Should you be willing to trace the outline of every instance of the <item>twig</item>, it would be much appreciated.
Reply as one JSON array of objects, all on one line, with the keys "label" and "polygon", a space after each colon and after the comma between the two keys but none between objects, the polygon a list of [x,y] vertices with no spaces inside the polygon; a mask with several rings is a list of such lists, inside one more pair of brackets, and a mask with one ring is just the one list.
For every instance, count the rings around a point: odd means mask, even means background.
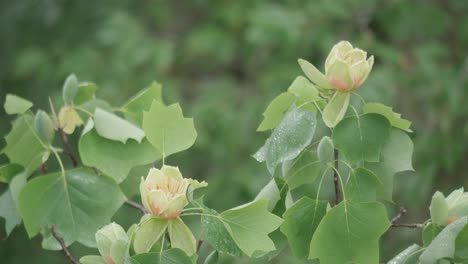
[{"label": "twig", "polygon": [[71,149],[71,146],[67,135],[60,126],[56,130],[59,135],[60,133],[64,146],[64,154],[68,156],[72,162],[73,166],[73,167],[77,167],[78,164],[77,159],[73,153]]},{"label": "twig", "polygon": [[399,212],[393,219],[392,217],[391,223],[394,224],[398,221],[399,221],[401,217],[407,213],[407,212],[406,208],[402,207],[400,207]]},{"label": "twig", "polygon": [[334,165],[336,170],[335,170],[333,179],[334,183],[335,191],[335,204],[338,204],[340,199],[340,195],[338,173],[338,151],[336,148],[334,151],[335,165]]},{"label": "twig", "polygon": [[419,228],[423,227],[423,224],[415,223],[396,223],[407,213],[407,209],[403,207],[400,207],[399,213],[394,217],[392,218],[391,223],[391,227],[400,228],[398,227],[413,228]]},{"label": "twig", "polygon": [[39,168],[43,174],[47,174],[48,172],[48,170],[44,163],[41,163],[39,167]]},{"label": "twig", "polygon": [[423,224],[415,223],[395,223],[391,225],[391,227],[398,228],[402,227],[409,228],[422,228],[423,226]]},{"label": "twig", "polygon": [[53,224],[50,229],[53,236],[61,246],[66,255],[72,264],[80,264],[74,257],[69,250],[65,243],[63,239],[59,236],[58,235],[55,230],[55,226]]},{"label": "twig", "polygon": [[126,200],[125,202],[128,206],[138,209],[141,213],[145,214],[149,212],[142,206],[143,205],[137,203],[130,200]]}]

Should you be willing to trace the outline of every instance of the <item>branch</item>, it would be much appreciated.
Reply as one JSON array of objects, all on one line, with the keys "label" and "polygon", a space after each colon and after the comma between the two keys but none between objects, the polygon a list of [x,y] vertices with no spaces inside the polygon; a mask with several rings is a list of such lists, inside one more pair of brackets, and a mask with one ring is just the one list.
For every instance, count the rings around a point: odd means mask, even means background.
[{"label": "branch", "polygon": [[64,145],[64,154],[68,156],[72,162],[73,166],[73,167],[77,167],[78,164],[77,159],[73,153],[71,149],[71,146],[67,135],[60,126],[56,130],[57,133],[60,134]]},{"label": "branch", "polygon": [[336,170],[334,172],[334,176],[333,178],[335,190],[335,204],[338,204],[340,199],[340,195],[338,173],[338,151],[336,148],[334,151],[335,165],[334,165]]},{"label": "branch", "polygon": [[63,239],[59,236],[58,235],[55,230],[55,226],[53,224],[50,229],[53,236],[61,246],[66,255],[72,264],[80,264],[74,257],[69,250],[65,243]]},{"label": "branch", "polygon": [[400,207],[399,213],[394,217],[392,218],[391,223],[391,227],[400,228],[400,227],[411,228],[422,228],[423,226],[423,224],[415,223],[396,223],[407,213],[407,209],[403,207]]},{"label": "branch", "polygon": [[39,168],[43,174],[47,174],[48,172],[48,170],[45,164],[43,163],[42,162],[39,166]]},{"label": "branch", "polygon": [[134,208],[139,210],[142,214],[145,214],[149,212],[142,206],[143,205],[137,203],[130,200],[126,200],[125,203],[127,205]]}]

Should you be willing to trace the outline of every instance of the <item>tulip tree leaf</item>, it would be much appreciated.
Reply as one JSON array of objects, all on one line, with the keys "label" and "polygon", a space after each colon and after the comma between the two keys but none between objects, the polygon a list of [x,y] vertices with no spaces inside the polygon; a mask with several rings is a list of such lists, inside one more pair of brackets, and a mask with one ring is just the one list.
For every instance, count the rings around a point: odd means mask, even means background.
[{"label": "tulip tree leaf", "polygon": [[4,105],[5,112],[10,115],[17,114],[22,114],[24,113],[33,106],[33,103],[27,100],[15,95],[11,94],[6,94],[6,99]]},{"label": "tulip tree leaf", "polygon": [[315,132],[316,124],[316,114],[311,111],[293,108],[288,111],[262,147],[254,154],[254,158],[261,162],[265,161],[269,172],[273,175],[278,164],[296,158],[311,142]]},{"label": "tulip tree leaf", "polygon": [[17,173],[11,181],[8,188],[0,197],[0,217],[5,218],[5,223],[6,235],[8,236],[14,228],[21,223],[21,218],[18,212],[17,207],[17,202],[19,193],[26,183],[26,175],[24,171]]},{"label": "tulip tree leaf", "polygon": [[349,178],[345,188],[346,198],[352,201],[359,202],[369,202],[376,201],[377,197],[377,192],[381,187],[382,184],[379,179],[375,174],[368,170],[364,168],[358,168],[353,170]]},{"label": "tulip tree leaf", "polygon": [[329,83],[324,74],[317,69],[314,65],[307,61],[303,59],[298,59],[298,62],[305,75],[314,83],[321,88],[326,89],[331,89],[332,87]]},{"label": "tulip tree leaf", "polygon": [[305,103],[317,101],[322,99],[319,96],[319,92],[313,84],[304,77],[302,76],[298,76],[293,82],[288,89],[288,93],[289,92],[293,94],[297,97],[297,101],[296,105],[301,105]]},{"label": "tulip tree leaf", "polygon": [[330,137],[326,136],[324,136],[320,141],[317,147],[317,156],[319,160],[325,163],[332,163],[335,159],[335,155],[334,150],[335,150],[333,142]]},{"label": "tulip tree leaf", "polygon": [[439,226],[433,223],[431,223],[424,227],[422,234],[422,238],[424,247],[426,247],[430,245],[430,244],[433,240],[443,229],[443,227],[441,226]]},{"label": "tulip tree leaf", "polygon": [[468,260],[468,225],[465,225],[463,229],[458,233],[455,243],[455,254],[454,254],[456,259],[461,259]]},{"label": "tulip tree leaf", "polygon": [[390,125],[386,118],[380,115],[374,114],[366,114],[359,116],[352,116],[342,120],[334,129],[332,136],[335,147],[343,153],[347,160],[354,162],[363,161],[378,162],[380,158],[380,154],[383,146],[385,144],[390,132]]},{"label": "tulip tree leaf", "polygon": [[11,163],[15,163],[21,165],[26,169],[27,175],[29,175],[36,170],[41,163],[43,156],[49,151],[46,145],[41,141],[36,133],[34,126],[34,118],[31,114],[26,114],[18,117],[13,123],[12,128],[8,135],[5,137],[6,145],[3,151],[6,155]]},{"label": "tulip tree leaf", "polygon": [[41,110],[40,110],[36,113],[35,120],[35,126],[36,132],[38,136],[44,143],[49,144],[53,141],[55,134],[55,126],[48,114]]},{"label": "tulip tree leaf", "polygon": [[0,182],[7,183],[13,178],[25,169],[20,165],[13,163],[9,163],[11,164],[7,164],[0,166]]},{"label": "tulip tree leaf", "polygon": [[131,140],[124,144],[123,143],[107,139],[99,136],[95,129],[93,129],[81,136],[79,143],[79,152],[81,160],[85,165],[96,168],[105,174],[115,179],[116,182],[120,183],[126,178],[132,168],[141,165],[149,164],[160,158],[158,151],[145,139],[141,143]]},{"label": "tulip tree leaf", "polygon": [[270,102],[263,114],[264,118],[257,129],[257,131],[264,131],[275,128],[281,120],[294,101],[296,96],[288,92],[284,92],[279,95]]},{"label": "tulip tree leaf", "polygon": [[72,103],[75,96],[77,95],[78,91],[78,81],[76,75],[72,74],[70,74],[65,81],[62,90],[63,99],[65,103],[70,104]]},{"label": "tulip tree leaf", "polygon": [[178,248],[184,251],[188,256],[193,256],[196,252],[196,241],[194,236],[190,229],[188,228],[180,218],[174,218],[169,221],[168,230],[172,248]]},{"label": "tulip tree leaf", "polygon": [[80,105],[94,99],[94,95],[97,89],[97,88],[96,84],[89,82],[83,82],[78,85],[78,90],[76,95],[73,100],[74,104],[76,105]]},{"label": "tulip tree leaf", "polygon": [[173,248],[168,250],[163,251],[162,254],[158,253],[149,253],[139,254],[132,257],[132,263],[135,264],[193,264],[192,260],[180,249]]},{"label": "tulip tree leaf", "polygon": [[456,247],[456,239],[458,235],[468,223],[468,216],[465,216],[450,224],[445,227],[434,239],[431,243],[422,254],[419,259],[421,264],[437,264],[439,259],[446,258],[453,258],[455,253]]},{"label": "tulip tree leaf", "polygon": [[283,216],[284,221],[280,228],[281,232],[286,235],[291,249],[296,257],[301,259],[305,259],[309,256],[310,243],[313,235],[321,220],[326,213],[327,203],[326,201],[313,200],[307,197],[303,197],[286,210]]},{"label": "tulip tree leaf", "polygon": [[405,119],[401,118],[401,114],[393,112],[392,108],[380,103],[366,103],[363,107],[364,114],[365,113],[373,113],[380,114],[386,117],[389,121],[392,126],[403,130],[407,132],[412,132],[411,128],[410,130],[411,123],[410,121]]},{"label": "tulip tree leaf", "polygon": [[30,238],[38,234],[41,229],[49,229],[53,224],[57,233],[61,235],[68,246],[75,241],[77,241],[89,247],[95,247],[95,234],[98,229],[109,222],[112,216],[123,203],[125,198],[121,192],[117,184],[110,178],[96,175],[89,170],[81,169],[74,169],[64,173],[54,173],[36,178],[28,182],[19,195],[18,202],[18,209],[23,219],[26,230]]},{"label": "tulip tree leaf", "polygon": [[143,128],[148,139],[151,144],[158,149],[163,157],[166,157],[170,155],[187,149],[193,145],[197,136],[197,135],[192,118],[184,118],[179,104],[173,104],[169,106],[165,106],[160,102],[154,100],[149,111],[143,113]]},{"label": "tulip tree leaf", "polygon": [[418,264],[417,259],[422,252],[423,250],[419,245],[413,244],[401,252],[386,264]]},{"label": "tulip tree leaf", "polygon": [[283,164],[283,175],[287,183],[290,190],[293,190],[305,184],[309,184],[314,182],[319,175],[322,166],[321,162],[318,158],[316,152],[305,150],[295,159],[291,161],[285,161]]},{"label": "tulip tree leaf", "polygon": [[151,105],[154,100],[163,103],[162,94],[162,85],[154,81],[150,86],[141,91],[128,101],[122,108],[123,109],[125,118],[135,123],[135,124],[142,125],[143,117],[143,111],[147,111],[150,109]]},{"label": "tulip tree leaf", "polygon": [[322,117],[324,122],[328,127],[332,128],[336,126],[343,118],[348,108],[349,103],[350,99],[350,93],[336,92],[332,98],[327,104],[324,109],[322,113]]},{"label": "tulip tree leaf", "polygon": [[[237,257],[241,257],[243,253],[240,249],[236,244],[228,231],[229,226],[225,225],[216,212],[212,210],[205,212],[206,215],[202,215],[201,220],[202,226],[204,230],[203,234],[204,236],[204,240],[211,244],[217,251]],[[276,186],[274,182],[272,183]]]},{"label": "tulip tree leaf", "polygon": [[147,216],[151,217],[150,215],[144,216],[141,222],[135,230],[133,244],[134,251],[138,254],[145,253],[149,252],[152,247],[164,234],[168,225],[168,221],[164,219],[156,218],[146,219]]},{"label": "tulip tree leaf", "polygon": [[356,203],[347,201],[343,201],[338,205],[331,209],[323,218],[315,232],[310,245],[310,259],[318,258],[321,264],[350,263],[374,264],[379,262],[379,239],[390,226],[386,211],[385,206],[379,203],[374,202],[366,203]]},{"label": "tulip tree leaf", "polygon": [[126,143],[128,139],[133,139],[140,143],[145,135],[144,131],[135,125],[124,119],[110,112],[108,112],[97,107],[94,113],[94,121],[96,130],[100,136],[112,140],[119,141],[123,143]]}]

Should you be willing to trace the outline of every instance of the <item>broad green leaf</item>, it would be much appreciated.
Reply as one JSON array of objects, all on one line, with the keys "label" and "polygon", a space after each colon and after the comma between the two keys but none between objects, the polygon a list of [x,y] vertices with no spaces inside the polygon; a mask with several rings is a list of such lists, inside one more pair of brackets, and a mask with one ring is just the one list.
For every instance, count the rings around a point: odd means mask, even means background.
[{"label": "broad green leaf", "polygon": [[443,194],[438,191],[433,195],[430,206],[430,211],[432,222],[438,225],[444,226],[447,224],[448,216],[448,205]]},{"label": "broad green leaf", "polygon": [[281,232],[286,235],[291,249],[296,257],[301,259],[305,259],[309,256],[310,244],[313,235],[321,220],[326,213],[327,202],[323,201],[313,200],[307,197],[303,197],[286,210],[283,216],[284,221],[280,228]]},{"label": "broad green leaf", "polygon": [[125,118],[141,126],[143,119],[143,111],[148,111],[150,108],[153,101],[155,100],[163,103],[162,96],[162,85],[154,81],[152,84],[140,92],[128,101],[122,108],[123,109]]},{"label": "broad green leaf", "polygon": [[280,122],[285,114],[294,102],[295,97],[292,93],[288,92],[284,92],[279,95],[270,102],[263,114],[264,118],[258,127],[256,131],[264,131],[275,128]]},{"label": "broad green leaf", "polygon": [[317,155],[318,159],[324,163],[328,163],[332,166],[335,159],[334,146],[333,142],[330,137],[326,136],[324,136],[320,141],[317,148]]},{"label": "broad green leaf", "polygon": [[459,232],[455,241],[455,259],[462,259],[466,261],[468,260],[468,225],[465,225],[463,229]]},{"label": "broad green leaf", "polygon": [[64,102],[68,104],[72,104],[74,97],[77,95],[78,91],[78,82],[77,78],[74,74],[70,74],[65,81],[65,82],[62,89],[62,94]]},{"label": "broad green leaf", "polygon": [[167,157],[173,154],[187,149],[193,145],[197,136],[197,135],[192,118],[184,118],[182,111],[178,103],[169,106],[165,106],[160,102],[154,100],[149,111],[143,113],[143,128],[147,138],[152,145],[158,149],[163,157]]},{"label": "broad green leaf", "polygon": [[27,175],[31,175],[43,161],[42,160],[43,156],[48,152],[47,146],[43,144],[36,133],[34,126],[34,118],[31,114],[26,114],[18,117],[13,123],[12,128],[8,135],[5,137],[6,145],[3,151],[6,155],[11,163],[15,163],[21,165],[26,169]]},{"label": "broad green leaf", "polygon": [[17,175],[25,169],[20,165],[13,163],[9,163],[11,164],[7,164],[0,166],[0,182],[7,183],[11,181],[11,179]]},{"label": "broad green leaf", "polygon": [[321,72],[313,65],[307,61],[303,59],[298,59],[298,62],[305,75],[314,83],[321,88],[326,89],[332,89],[332,87],[329,83],[324,74]]},{"label": "broad green leaf", "polygon": [[[85,165],[96,168],[105,174],[115,179],[116,182],[120,183],[126,178],[132,168],[136,166],[148,164],[160,158],[158,151],[152,147],[150,143],[145,138],[141,143],[131,140],[124,144],[123,143],[107,139],[99,136],[95,129],[93,129],[81,136],[79,143],[79,151],[81,160]],[[145,176],[143,174],[139,176]]]},{"label": "broad green leaf", "polygon": [[426,247],[430,245],[430,244],[433,240],[443,229],[443,227],[441,226],[439,226],[433,223],[431,223],[424,227],[422,234],[423,246]]},{"label": "broad green leaf", "polygon": [[262,147],[254,154],[254,158],[261,162],[265,161],[270,174],[273,175],[277,165],[285,161],[291,160],[297,157],[311,142],[313,138],[316,126],[316,114],[310,111],[293,108],[288,111]]},{"label": "broad green leaf", "polygon": [[214,249],[222,253],[228,254],[233,256],[240,257],[242,256],[242,252],[238,246],[237,246],[228,230],[229,226],[227,225],[220,219],[218,214],[214,210],[209,210],[201,217],[201,221],[204,232],[203,231],[204,240],[212,245]]},{"label": "broad green leaf", "polygon": [[380,154],[383,146],[386,142],[390,131],[390,125],[386,118],[380,115],[374,114],[367,114],[359,116],[352,116],[342,120],[335,128],[333,131],[332,138],[336,148],[342,152],[346,158],[348,160],[352,162],[365,161],[376,162],[380,160]]},{"label": "broad green leaf", "polygon": [[145,215],[136,229],[135,229],[133,245],[134,250],[137,254],[149,252],[153,246],[165,233],[168,225],[168,221],[163,219],[153,217],[150,215]]},{"label": "broad green leaf", "polygon": [[274,209],[281,198],[280,195],[280,190],[279,190],[274,178],[273,178],[262,188],[255,198],[254,201],[260,200],[264,199],[268,201],[268,207],[267,207],[270,212]]},{"label": "broad green leaf", "polygon": [[465,216],[450,224],[442,230],[422,254],[419,259],[421,264],[437,264],[439,259],[448,258],[453,258],[455,253],[455,246],[457,236],[468,223],[468,216]]},{"label": "broad green leaf", "polygon": [[319,96],[319,92],[315,86],[311,83],[304,77],[302,76],[298,76],[293,82],[288,89],[288,93],[289,92],[295,95],[297,99],[296,105],[299,106],[305,103],[307,103],[317,101],[322,99]]},{"label": "broad green leaf", "polygon": [[379,239],[390,226],[384,205],[375,202],[365,203],[357,203],[344,201],[330,210],[321,221],[312,239],[309,258],[311,259],[318,258],[321,264],[353,263],[366,264],[375,264],[379,262]]},{"label": "broad green leaf", "polygon": [[100,136],[112,140],[119,141],[123,143],[126,143],[128,139],[133,139],[140,143],[143,139],[145,135],[144,131],[135,125],[124,119],[110,112],[108,112],[97,107],[94,113],[94,122],[96,130]]},{"label": "broad green leaf", "polygon": [[350,93],[339,92],[337,91],[330,100],[325,107],[322,113],[322,117],[324,122],[328,127],[333,128],[342,120],[348,108],[349,103],[350,99]]},{"label": "broad green leaf", "polygon": [[283,164],[283,176],[288,185],[289,189],[293,190],[305,184],[309,184],[313,183],[320,174],[321,166],[321,162],[318,158],[316,152],[304,150],[297,158],[291,161],[285,161]]},{"label": "broad green leaf", "polygon": [[90,255],[88,256],[84,256],[79,259],[81,260],[79,260],[81,264],[107,264],[101,256],[96,256]]},{"label": "broad green leaf", "polygon": [[276,205],[271,212],[274,214],[279,216],[283,214],[286,209],[286,198],[289,191],[288,185],[287,184],[285,180],[281,177],[274,177],[274,180],[277,187],[279,191],[279,196],[280,200],[279,201]]},{"label": "broad green leaf", "polygon": [[206,258],[204,262],[204,264],[217,264],[218,262],[219,256],[218,251],[214,250],[216,251],[211,252]]},{"label": "broad green leaf", "polygon": [[194,236],[191,231],[180,218],[174,218],[169,221],[168,230],[172,248],[178,248],[184,251],[188,256],[193,256],[196,252],[196,241]]},{"label": "broad green leaf", "polygon": [[364,114],[365,113],[373,113],[380,114],[386,117],[389,121],[392,126],[403,130],[407,132],[412,132],[411,128],[410,130],[411,123],[410,121],[405,119],[401,118],[401,114],[393,112],[392,108],[380,103],[366,103],[363,107]]},{"label": "broad green leaf", "polygon": [[96,93],[97,88],[96,84],[89,82],[81,82],[83,83],[79,83],[77,93],[73,99],[74,105],[81,105],[95,98],[94,94]]},{"label": "broad green leaf", "polygon": [[7,94],[6,97],[4,105],[5,112],[10,115],[17,114],[22,114],[24,113],[33,106],[33,103],[27,100],[15,95],[11,94]]},{"label": "broad green leaf", "polygon": [[96,247],[94,235],[99,228],[108,223],[113,215],[122,204],[125,198],[122,194],[116,183],[107,177],[94,175],[90,170],[80,169],[74,169],[64,173],[55,173],[39,177],[29,181],[20,193],[18,200],[18,209],[23,219],[26,230],[30,238],[38,234],[42,228],[47,229],[54,225],[56,230],[63,238],[66,244],[69,245],[76,240],[86,246],[92,247]]},{"label": "broad green leaf", "polygon": [[55,134],[55,126],[52,121],[48,114],[41,110],[40,110],[36,113],[35,118],[35,126],[36,132],[39,138],[46,144],[51,144],[54,138]]},{"label": "broad green leaf", "polygon": [[6,235],[8,236],[11,232],[17,225],[21,224],[21,218],[18,212],[17,207],[17,202],[19,193],[26,183],[26,175],[24,171],[20,171],[11,181],[9,187],[0,197],[0,217],[5,218],[5,225]]},{"label": "broad green leaf", "polygon": [[422,252],[422,250],[420,246],[416,244],[413,244],[401,252],[386,264],[417,264],[417,262],[410,262],[414,255]]},{"label": "broad green leaf", "polygon": [[133,264],[193,264],[192,260],[180,249],[170,249],[162,252],[162,254],[158,253],[149,253],[139,254],[132,257]]},{"label": "broad green leaf", "polygon": [[346,199],[357,202],[369,202],[376,201],[377,197],[378,190],[382,188],[382,184],[379,179],[375,174],[368,170],[364,168],[357,168],[352,171],[350,176],[347,182],[345,189]]}]

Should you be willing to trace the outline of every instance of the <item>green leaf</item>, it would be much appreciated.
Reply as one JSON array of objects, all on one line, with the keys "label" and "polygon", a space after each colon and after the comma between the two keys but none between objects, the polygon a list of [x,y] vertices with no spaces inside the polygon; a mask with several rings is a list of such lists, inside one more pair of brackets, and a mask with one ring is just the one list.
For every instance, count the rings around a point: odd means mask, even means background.
[{"label": "green leaf", "polygon": [[11,164],[7,164],[0,166],[0,182],[7,183],[11,181],[11,179],[17,175],[25,169],[20,165],[13,163],[9,163]]},{"label": "green leaf", "polygon": [[322,113],[322,117],[324,122],[328,127],[332,128],[336,126],[343,118],[348,108],[350,97],[350,93],[339,92],[337,91],[330,100],[325,107]]},{"label": "green leaf", "polygon": [[283,164],[283,176],[288,185],[289,189],[293,190],[305,184],[309,184],[313,183],[320,174],[321,166],[321,162],[318,158],[316,152],[304,150],[297,158],[291,161],[285,161]]},{"label": "green leaf", "polygon": [[330,210],[321,221],[312,239],[309,258],[318,258],[321,264],[354,263],[365,264],[375,264],[379,262],[379,239],[390,226],[387,216],[385,207],[382,204],[374,202],[366,203],[356,203],[344,201]]},{"label": "green leaf", "polygon": [[334,150],[335,150],[333,142],[330,137],[326,136],[324,136],[320,141],[317,148],[317,155],[318,159],[324,163],[332,165],[335,159],[335,155]]},{"label": "green leaf", "polygon": [[54,138],[55,134],[55,126],[48,114],[41,110],[40,110],[36,113],[35,120],[35,127],[38,137],[46,144],[51,144]]},{"label": "green leaf", "polygon": [[345,155],[346,159],[352,162],[365,161],[375,162],[379,161],[381,150],[389,135],[390,129],[390,124],[383,116],[375,114],[367,114],[359,116],[352,116],[342,120],[335,128],[333,131],[332,138],[336,148],[341,151]]},{"label": "green leaf", "polygon": [[242,252],[236,244],[228,231],[229,226],[223,223],[216,212],[212,210],[205,212],[205,215],[202,215],[201,220],[202,226],[204,230],[203,234],[204,240],[212,245],[214,249],[222,253],[228,254],[233,256],[240,257],[242,256]]},{"label": "green leaf", "polygon": [[313,200],[307,197],[303,197],[286,210],[283,216],[284,221],[280,228],[281,232],[286,235],[291,249],[296,257],[301,259],[305,259],[309,256],[310,243],[313,235],[320,222],[326,213],[327,203],[326,201]]},{"label": "green leaf", "polygon": [[393,112],[392,108],[380,103],[366,103],[363,107],[364,114],[365,113],[374,113],[382,115],[386,117],[389,121],[392,126],[403,130],[407,132],[412,132],[411,128],[410,130],[411,123],[410,121],[405,119],[401,118],[401,114]]},{"label": "green leaf", "polygon": [[468,223],[468,216],[465,216],[450,224],[442,230],[422,254],[419,259],[421,264],[437,264],[439,259],[448,258],[453,258],[455,253],[455,246],[456,238],[462,230]]},{"label": "green leaf", "polygon": [[435,224],[431,223],[424,227],[422,234],[422,238],[424,247],[426,247],[430,245],[430,244],[433,240],[443,229],[444,228]]},{"label": "green leaf", "polygon": [[357,202],[371,202],[376,201],[377,197],[378,190],[382,188],[382,184],[379,179],[375,174],[368,170],[364,168],[358,168],[353,170],[347,182],[345,189],[346,199]]},{"label": "green leaf", "polygon": [[143,128],[150,143],[159,150],[163,157],[167,157],[173,154],[187,149],[193,145],[197,136],[197,135],[192,118],[184,118],[182,111],[178,103],[169,106],[165,106],[160,102],[154,100],[149,111],[143,113]]},{"label": "green leaf", "polygon": [[279,124],[282,119],[284,115],[291,106],[295,100],[295,96],[289,92],[284,92],[279,95],[270,102],[263,114],[264,118],[258,127],[256,131],[264,131],[275,128]]},{"label": "green leaf", "polygon": [[438,191],[433,195],[430,206],[430,211],[432,222],[438,225],[444,226],[447,224],[448,216],[448,205],[443,194]]},{"label": "green leaf", "polygon": [[5,112],[10,115],[17,114],[22,114],[24,113],[33,106],[33,103],[27,100],[15,95],[11,94],[6,94],[6,99],[4,105]]},{"label": "green leaf", "polygon": [[416,255],[422,253],[422,250],[420,246],[416,244],[413,244],[400,253],[387,263],[388,264],[417,264],[417,262],[411,262],[411,259],[415,257],[414,256],[416,253]]},{"label": "green leaf", "polygon": [[216,251],[212,251],[206,258],[204,262],[204,264],[217,264],[218,262],[218,260],[219,256],[218,251],[214,250]]},{"label": "green leaf", "polygon": [[62,89],[63,94],[63,99],[66,104],[72,104],[74,97],[77,95],[78,91],[78,82],[77,78],[74,74],[70,74],[65,81],[65,82]]},{"label": "green leaf", "polygon": [[34,126],[34,118],[31,114],[26,114],[18,117],[13,123],[12,128],[8,135],[5,137],[6,145],[3,151],[6,155],[11,163],[15,163],[21,165],[26,169],[27,175],[31,175],[43,161],[42,160],[44,155],[49,152],[47,147],[43,144],[36,133]]},{"label": "green leaf", "polygon": [[329,83],[324,74],[319,71],[316,67],[307,61],[302,59],[298,59],[298,62],[305,75],[314,83],[321,88],[326,89],[331,89],[333,88]]},{"label": "green leaf", "polygon": [[311,83],[304,77],[302,76],[298,76],[293,82],[288,89],[288,93],[289,92],[295,95],[297,99],[297,101],[296,105],[301,105],[305,103],[317,101],[322,99],[319,96],[319,92],[315,86]]},{"label": "green leaf", "polygon": [[100,256],[88,255],[90,256],[85,256],[81,257],[79,261],[80,261],[81,264],[106,264],[106,263],[102,257]]},{"label": "green leaf", "polygon": [[134,250],[137,254],[149,252],[155,243],[165,234],[168,224],[168,220],[153,217],[150,215],[145,215],[140,222],[137,228],[135,229],[133,245]]},{"label": "green leaf", "polygon": [[180,249],[170,249],[162,252],[162,254],[156,253],[149,253],[139,254],[132,257],[133,261],[137,261],[133,264],[193,264],[191,259]]},{"label": "green leaf", "polygon": [[117,184],[108,177],[98,176],[94,174],[89,170],[79,169],[66,171],[64,175],[57,173],[39,177],[29,181],[20,193],[18,201],[18,208],[24,222],[26,230],[30,238],[34,237],[42,228],[49,229],[53,224],[56,230],[63,238],[66,244],[69,245],[73,242],[77,241],[89,247],[95,247],[95,241],[94,234],[100,227],[108,223],[113,215],[122,204],[125,198],[122,194]]},{"label": "green leaf", "polygon": [[92,129],[81,136],[79,143],[79,154],[84,165],[91,167],[95,167],[107,175],[115,179],[116,182],[120,183],[126,178],[132,168],[136,166],[148,164],[160,158],[158,151],[145,139],[141,143],[131,140],[124,144],[123,143],[107,139],[99,136],[96,130]]},{"label": "green leaf", "polygon": [[114,114],[106,111],[96,107],[94,114],[94,121],[96,130],[100,136],[112,140],[119,141],[123,143],[126,143],[128,139],[133,139],[140,143],[143,139],[145,135],[144,131],[135,125],[126,120],[121,118]]},{"label": "green leaf", "polygon": [[143,119],[143,111],[147,111],[150,109],[151,105],[154,100],[163,103],[162,96],[162,85],[154,81],[152,84],[140,92],[128,101],[122,108],[123,109],[125,118],[141,126]]},{"label": "green leaf", "polygon": [[468,225],[465,225],[463,229],[459,232],[455,241],[455,251],[454,255],[456,259],[459,259],[468,260]]},{"label": "green leaf", "polygon": [[0,217],[5,218],[5,224],[6,234],[8,237],[11,232],[17,225],[21,224],[21,218],[18,212],[17,207],[17,202],[19,193],[26,183],[26,174],[23,172],[19,172],[11,181],[8,188],[0,197]]},{"label": "green leaf", "polygon": [[316,126],[316,114],[307,110],[303,110],[295,108],[288,111],[277,127],[273,130],[272,135],[268,138],[263,146],[254,154],[254,158],[261,162],[265,161],[269,172],[273,175],[278,164],[295,158],[309,145],[313,138]]},{"label": "green leaf", "polygon": [[272,211],[276,206],[280,200],[281,199],[280,194],[280,192],[274,178],[273,178],[262,188],[255,198],[254,201],[260,200],[264,199],[268,201],[268,211]]},{"label": "green leaf", "polygon": [[95,98],[95,93],[97,89],[97,87],[95,83],[87,82],[83,82],[78,85],[78,89],[77,93],[73,99],[74,105],[81,105]]},{"label": "green leaf", "polygon": [[180,218],[173,218],[169,222],[168,230],[172,248],[178,248],[184,251],[188,256],[193,256],[196,252],[196,241],[191,231]]}]

